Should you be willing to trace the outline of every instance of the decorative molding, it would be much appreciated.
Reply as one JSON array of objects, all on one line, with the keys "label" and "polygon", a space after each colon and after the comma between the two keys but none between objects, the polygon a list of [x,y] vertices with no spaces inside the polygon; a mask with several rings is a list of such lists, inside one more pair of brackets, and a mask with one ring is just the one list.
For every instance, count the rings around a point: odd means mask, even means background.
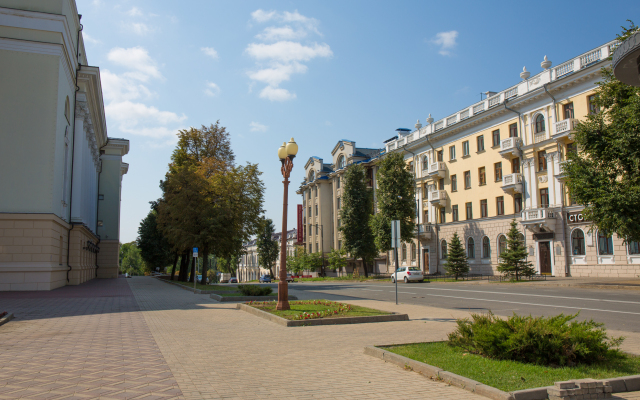
[{"label": "decorative molding", "polygon": [[541,175],[543,176],[538,176],[538,180],[541,184],[542,183],[548,182],[548,175]]}]

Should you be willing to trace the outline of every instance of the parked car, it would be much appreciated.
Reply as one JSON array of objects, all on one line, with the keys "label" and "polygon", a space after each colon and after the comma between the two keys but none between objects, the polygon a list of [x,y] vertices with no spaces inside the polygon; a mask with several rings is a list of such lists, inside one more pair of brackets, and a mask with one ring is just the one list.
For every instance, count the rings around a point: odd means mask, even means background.
[{"label": "parked car", "polygon": [[236,277],[231,277],[228,282],[229,283],[238,283],[238,281]]},{"label": "parked car", "polygon": [[259,277],[259,282],[270,283],[271,283],[271,277],[268,275],[264,275]]},{"label": "parked car", "polygon": [[294,280],[291,274],[289,273],[288,272],[286,279],[287,282],[294,282]]},{"label": "parked car", "polygon": [[[397,278],[399,281],[403,280],[406,284],[410,281],[414,281],[423,282],[424,278],[422,271],[417,267],[400,267],[397,271]],[[395,283],[395,278],[396,274],[394,272],[391,276],[391,281]]]}]

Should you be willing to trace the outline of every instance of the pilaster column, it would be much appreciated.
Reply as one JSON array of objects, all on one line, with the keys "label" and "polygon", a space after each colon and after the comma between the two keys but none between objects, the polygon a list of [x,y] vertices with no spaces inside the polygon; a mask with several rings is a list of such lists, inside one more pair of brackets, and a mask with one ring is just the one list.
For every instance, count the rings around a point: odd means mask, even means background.
[{"label": "pilaster column", "polygon": [[531,206],[531,181],[530,183],[531,178],[528,160],[523,160],[522,169],[522,174],[524,182],[525,188],[523,192],[524,202],[524,209],[529,209]]},{"label": "pilaster column", "polygon": [[530,177],[531,175],[529,187],[530,187],[530,192],[531,208],[534,209],[538,208],[538,201],[537,197],[538,189],[538,183],[536,174],[535,159],[536,158],[532,158],[528,160],[530,172]]},{"label": "pilaster column", "polygon": [[[558,179],[554,177],[555,194],[556,198],[555,203],[556,205],[560,205],[563,204],[563,196],[561,183]],[[554,167],[554,171],[558,172],[559,174],[560,169],[559,165],[560,161],[560,154],[559,152],[555,152],[553,159]]]},{"label": "pilaster column", "polygon": [[549,206],[553,206],[556,205],[555,185],[554,182],[555,178],[554,174],[555,168],[554,160],[557,156],[557,152],[553,152],[545,155],[546,160],[547,164],[548,181],[549,201]]}]

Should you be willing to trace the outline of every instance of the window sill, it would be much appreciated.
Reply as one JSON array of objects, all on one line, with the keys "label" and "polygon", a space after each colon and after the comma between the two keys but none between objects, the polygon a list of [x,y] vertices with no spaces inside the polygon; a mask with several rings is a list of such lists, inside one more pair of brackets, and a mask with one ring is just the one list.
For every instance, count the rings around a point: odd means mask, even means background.
[{"label": "window sill", "polygon": [[498,145],[495,145],[490,148],[492,149],[499,149],[500,147],[499,143]]},{"label": "window sill", "polygon": [[456,159],[450,159],[449,162],[452,163],[450,162],[455,162],[458,160]]},{"label": "window sill", "polygon": [[486,183],[480,183],[479,186],[486,186]]},{"label": "window sill", "polygon": [[467,190],[471,189],[471,187],[466,187],[463,189]]},{"label": "window sill", "polygon": [[467,155],[463,155],[462,158],[465,159],[470,157],[470,156],[468,153]]},{"label": "window sill", "polygon": [[479,154],[487,152],[485,151],[487,150],[484,149],[476,151],[476,154]]}]

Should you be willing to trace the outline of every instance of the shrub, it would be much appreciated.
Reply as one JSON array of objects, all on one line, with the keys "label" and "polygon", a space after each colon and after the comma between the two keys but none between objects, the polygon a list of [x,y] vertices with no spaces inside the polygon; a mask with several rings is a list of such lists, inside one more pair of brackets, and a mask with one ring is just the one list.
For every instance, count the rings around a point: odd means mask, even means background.
[{"label": "shrub", "polygon": [[272,288],[263,286],[253,285],[238,285],[238,288],[244,296],[267,296],[272,294]]},{"label": "shrub", "polygon": [[574,321],[578,314],[568,315],[561,314],[553,317],[538,317],[514,315],[504,320],[490,312],[486,314],[472,314],[472,320],[466,319],[457,320],[458,328],[448,335],[450,345],[461,348],[472,353],[495,359],[506,359],[535,364],[553,366],[571,366],[579,363],[590,364],[625,357],[617,348],[625,338],[608,338],[604,324],[593,321]]}]

